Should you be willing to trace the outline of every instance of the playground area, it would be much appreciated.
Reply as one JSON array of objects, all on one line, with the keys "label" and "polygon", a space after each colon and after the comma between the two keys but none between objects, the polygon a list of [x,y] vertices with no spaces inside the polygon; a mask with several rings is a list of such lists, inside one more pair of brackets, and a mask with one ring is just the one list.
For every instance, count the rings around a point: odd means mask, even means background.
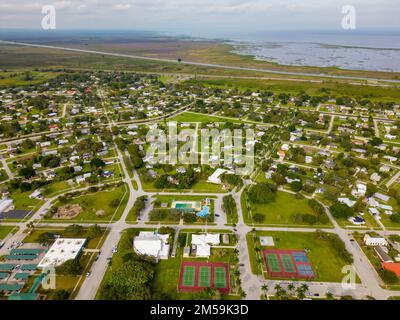
[{"label": "playground area", "polygon": [[303,279],[313,279],[315,276],[311,265],[309,262],[307,255],[305,251],[297,250],[283,250],[267,249],[263,251],[263,255],[267,270],[268,275],[273,278],[280,278]]},{"label": "playground area", "polygon": [[230,289],[229,282],[229,265],[225,263],[191,262],[182,262],[181,266],[179,282],[179,292],[194,292],[199,291],[205,288],[212,288],[217,289],[224,294],[229,294]]}]

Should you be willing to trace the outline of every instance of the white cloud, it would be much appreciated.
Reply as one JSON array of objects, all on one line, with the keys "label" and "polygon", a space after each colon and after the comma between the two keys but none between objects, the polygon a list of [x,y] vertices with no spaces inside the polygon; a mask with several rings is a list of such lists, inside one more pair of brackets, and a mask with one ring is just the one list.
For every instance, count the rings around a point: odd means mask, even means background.
[{"label": "white cloud", "polygon": [[121,27],[138,29],[155,28],[167,29],[173,27],[177,29],[181,28],[186,33],[191,27],[202,28],[218,28],[222,26],[226,28],[230,26],[239,30],[244,27],[249,28],[272,26],[296,29],[309,27],[314,28],[333,28],[339,25],[342,6],[350,3],[356,7],[359,21],[365,27],[383,26],[400,27],[400,8],[397,0],[367,0],[219,0],[34,0],[0,0],[0,27],[6,25],[12,27],[35,27],[37,22],[41,19],[41,8],[45,5],[54,4],[57,10],[57,16],[63,28],[117,28]]}]

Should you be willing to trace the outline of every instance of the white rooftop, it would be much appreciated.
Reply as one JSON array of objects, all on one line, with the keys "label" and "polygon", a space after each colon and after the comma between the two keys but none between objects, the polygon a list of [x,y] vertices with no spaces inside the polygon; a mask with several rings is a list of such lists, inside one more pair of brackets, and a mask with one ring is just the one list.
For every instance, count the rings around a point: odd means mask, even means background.
[{"label": "white rooftop", "polygon": [[133,244],[135,251],[139,254],[144,255],[151,256],[156,258],[167,259],[169,255],[169,249],[170,247],[168,243],[169,234],[159,234],[149,231],[151,232],[145,231],[141,231],[138,236],[134,238]]},{"label": "white rooftop", "polygon": [[75,259],[81,251],[87,239],[58,238],[53,244],[38,265],[39,268],[54,267],[60,266],[66,261]]}]

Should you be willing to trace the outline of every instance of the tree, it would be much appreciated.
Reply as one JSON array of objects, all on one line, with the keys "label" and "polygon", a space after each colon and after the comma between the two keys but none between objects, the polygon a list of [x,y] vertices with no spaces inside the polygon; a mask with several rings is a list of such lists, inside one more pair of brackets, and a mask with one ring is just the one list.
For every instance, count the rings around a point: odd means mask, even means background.
[{"label": "tree", "polygon": [[27,167],[21,168],[19,171],[19,175],[27,179],[31,178],[32,177],[36,175],[35,170],[31,167],[33,166],[29,166]]},{"label": "tree", "polygon": [[89,227],[87,231],[86,236],[89,239],[93,239],[99,237],[102,233],[102,231],[101,227],[96,224]]},{"label": "tree", "polygon": [[146,260],[129,260],[113,270],[110,277],[106,278],[104,286],[101,291],[101,299],[106,300],[150,300],[152,296],[151,286],[155,273],[153,264]]},{"label": "tree", "polygon": [[390,220],[395,223],[400,223],[400,214],[394,214],[390,216]]},{"label": "tree", "polygon": [[301,191],[303,186],[301,182],[299,181],[293,181],[290,185],[292,191],[297,192]]},{"label": "tree", "polygon": [[382,279],[383,279],[385,283],[392,284],[394,284],[398,283],[399,279],[395,273],[389,270],[383,269],[381,272]]},{"label": "tree", "polygon": [[265,216],[263,214],[257,213],[253,215],[253,221],[257,223],[261,223],[265,221]]},{"label": "tree", "polygon": [[383,142],[383,140],[382,139],[377,137],[373,137],[369,142],[372,146],[378,146],[382,144]]},{"label": "tree", "polygon": [[83,233],[84,231],[84,227],[80,225],[74,224],[73,225],[69,225],[65,230],[67,233],[71,233],[73,235],[79,235]]},{"label": "tree", "polygon": [[334,300],[335,299],[333,294],[331,292],[327,292],[326,295],[326,299],[329,300]]},{"label": "tree", "polygon": [[332,214],[335,218],[343,218],[347,219],[353,216],[354,214],[354,210],[350,207],[345,204],[337,202],[330,207],[330,210]]},{"label": "tree", "polygon": [[65,262],[60,266],[56,268],[57,272],[58,273],[66,275],[76,276],[80,275],[83,271],[83,267],[78,257],[75,259],[68,260]]},{"label": "tree", "polygon": [[258,183],[250,188],[248,195],[251,202],[256,203],[261,203],[266,204],[275,201],[276,197],[276,186],[266,183]]},{"label": "tree", "polygon": [[100,168],[100,167],[104,167],[106,165],[104,161],[102,159],[95,157],[97,158],[93,158],[90,163],[91,167]]},{"label": "tree", "polygon": [[70,296],[70,291],[63,289],[59,289],[61,290],[56,290],[52,292],[51,296],[53,300],[68,300]]}]

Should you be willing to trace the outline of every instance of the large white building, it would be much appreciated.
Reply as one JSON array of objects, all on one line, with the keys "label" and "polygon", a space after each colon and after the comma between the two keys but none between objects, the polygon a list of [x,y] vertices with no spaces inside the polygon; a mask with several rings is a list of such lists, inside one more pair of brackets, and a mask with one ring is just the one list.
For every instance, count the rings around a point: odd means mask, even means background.
[{"label": "large white building", "polygon": [[388,243],[385,238],[381,237],[372,237],[365,233],[364,240],[365,245],[370,246],[387,246],[388,244]]},{"label": "large white building", "polygon": [[0,200],[0,213],[6,212],[14,207],[12,199],[4,199]]},{"label": "large white building", "polygon": [[170,247],[168,243],[169,234],[160,234],[153,232],[149,232],[141,231],[139,235],[134,238],[133,242],[133,246],[136,253],[142,255],[150,256],[159,259],[168,259]]},{"label": "large white building", "polygon": [[60,266],[66,261],[75,259],[79,254],[83,248],[86,242],[86,239],[59,238],[52,245],[38,265],[39,268],[54,267]]},{"label": "large white building", "polygon": [[211,246],[220,244],[220,234],[212,234],[206,233],[208,234],[193,234],[192,237],[192,241],[191,243],[196,252],[196,257],[209,257],[211,254]]}]

